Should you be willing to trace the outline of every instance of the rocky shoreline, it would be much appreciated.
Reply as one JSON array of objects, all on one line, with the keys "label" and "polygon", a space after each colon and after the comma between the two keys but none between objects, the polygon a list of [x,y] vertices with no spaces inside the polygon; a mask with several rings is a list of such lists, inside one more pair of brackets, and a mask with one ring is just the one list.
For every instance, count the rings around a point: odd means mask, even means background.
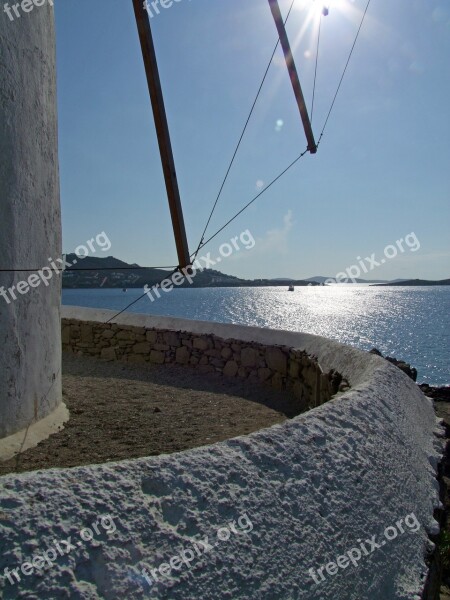
[{"label": "rocky shoreline", "polygon": [[[418,384],[418,385],[424,394],[436,401],[441,401],[450,402],[450,386],[431,386],[426,383]],[[378,355],[399,368],[415,382],[417,382],[417,370],[409,364],[401,360],[383,355],[378,349],[374,348],[369,352]]]}]

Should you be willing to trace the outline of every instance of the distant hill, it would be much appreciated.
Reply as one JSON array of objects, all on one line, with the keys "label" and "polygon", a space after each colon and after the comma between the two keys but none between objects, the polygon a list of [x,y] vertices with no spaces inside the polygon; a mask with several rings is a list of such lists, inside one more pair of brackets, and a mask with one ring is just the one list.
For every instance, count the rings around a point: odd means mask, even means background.
[{"label": "distant hill", "polygon": [[[74,265],[65,269],[63,276],[63,288],[143,288],[145,284],[153,286],[170,276],[171,271],[162,269],[144,268],[135,263],[130,264],[113,257],[90,257],[82,258],[74,254],[67,254],[66,261]],[[274,286],[287,287],[291,285],[298,287],[323,285],[325,281],[332,277],[317,276],[304,280],[297,280],[290,278],[257,279],[251,280],[243,279],[212,269],[198,270],[191,287],[265,287]],[[415,286],[450,285],[450,279],[440,281],[410,280],[395,280],[389,282],[385,280],[372,280],[356,279],[357,283],[394,286]],[[187,287],[191,285],[187,280],[180,287]]]},{"label": "distant hill", "polygon": [[416,279],[408,280],[394,281],[382,284],[378,284],[378,286],[445,286],[450,285],[450,279],[438,280],[439,281]]},{"label": "distant hill", "polygon": [[[67,254],[65,260],[73,265],[64,271],[62,284],[64,288],[143,288],[145,284],[153,286],[170,276],[171,272],[163,269],[143,268],[136,264],[129,264],[113,257],[91,257],[81,258],[73,254]],[[292,284],[298,287],[312,285],[304,280],[282,279],[276,280],[266,279],[248,280],[225,274],[212,269],[198,270],[193,280],[192,287],[252,287],[287,286]],[[190,287],[190,283],[186,280],[180,287]]]}]

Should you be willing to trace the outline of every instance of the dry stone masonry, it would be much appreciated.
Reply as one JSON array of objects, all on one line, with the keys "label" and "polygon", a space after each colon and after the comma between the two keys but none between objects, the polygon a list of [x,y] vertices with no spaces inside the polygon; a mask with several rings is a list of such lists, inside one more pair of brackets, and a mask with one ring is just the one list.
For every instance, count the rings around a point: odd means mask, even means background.
[{"label": "dry stone masonry", "polygon": [[345,391],[350,386],[336,371],[323,372],[316,358],[303,351],[286,346],[270,345],[233,339],[224,339],[212,334],[208,335],[200,335],[185,331],[175,331],[118,324],[107,324],[69,319],[62,319],[62,336],[63,350],[75,353],[93,356],[112,361],[117,360],[140,364],[146,363],[161,364],[174,363],[195,368],[202,373],[218,372],[228,377],[238,377],[266,383],[279,390],[288,389],[306,408],[323,404],[339,391]]}]

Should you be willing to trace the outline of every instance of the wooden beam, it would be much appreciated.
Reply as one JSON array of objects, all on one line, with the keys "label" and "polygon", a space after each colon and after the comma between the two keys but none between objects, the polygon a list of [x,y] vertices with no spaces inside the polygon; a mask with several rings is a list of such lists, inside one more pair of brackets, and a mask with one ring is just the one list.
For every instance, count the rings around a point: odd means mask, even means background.
[{"label": "wooden beam", "polygon": [[317,147],[302,90],[298,74],[293,57],[285,26],[277,0],[268,0],[277,29],[281,45],[283,50],[291,82],[297,102],[308,144],[308,149],[312,155],[317,152]]},{"label": "wooden beam", "polygon": [[150,18],[142,0],[133,0],[133,4],[150,95],[159,148],[168,198],[177,251],[179,267],[184,268],[190,266],[190,259],[186,233],[173,153],[158,68],[150,23]]}]

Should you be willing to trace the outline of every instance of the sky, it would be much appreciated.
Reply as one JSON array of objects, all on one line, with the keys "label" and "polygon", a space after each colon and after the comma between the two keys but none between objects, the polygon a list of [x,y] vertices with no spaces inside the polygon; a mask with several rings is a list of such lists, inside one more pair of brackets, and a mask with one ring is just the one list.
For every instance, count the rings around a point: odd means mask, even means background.
[{"label": "sky", "polygon": [[[373,0],[317,155],[307,155],[201,252],[219,257],[220,245],[248,231],[256,242],[250,250],[241,245],[219,265],[222,272],[248,278],[334,276],[360,260],[371,267],[367,279],[417,278],[437,279],[450,278],[450,121],[448,117],[450,102],[450,6],[443,0]],[[131,0],[58,0],[56,5],[60,173],[64,252],[69,252],[104,231],[112,244],[108,255],[145,266],[177,265],[176,253],[154,124]],[[278,37],[267,0],[179,0],[151,17],[190,250],[195,250]],[[306,141],[283,56],[279,48],[206,236],[211,235],[306,149]],[[367,0],[330,0],[330,14],[322,20],[313,127],[318,138],[362,17]],[[297,0],[286,26],[307,104],[311,105],[321,4],[316,0]],[[279,0],[285,16],[292,0]],[[365,259],[374,256],[379,266]]]}]

